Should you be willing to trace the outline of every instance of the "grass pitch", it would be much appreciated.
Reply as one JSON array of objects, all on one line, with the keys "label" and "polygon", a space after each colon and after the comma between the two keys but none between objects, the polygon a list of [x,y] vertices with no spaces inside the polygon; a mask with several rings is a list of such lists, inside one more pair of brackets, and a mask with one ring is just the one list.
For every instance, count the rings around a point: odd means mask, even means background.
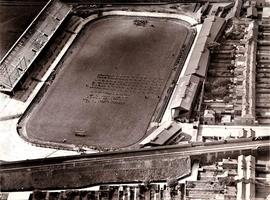
[{"label": "grass pitch", "polygon": [[[62,67],[57,74],[55,79],[39,103],[34,108],[26,124],[26,128],[28,137],[44,141],[62,142],[64,140],[68,143],[79,145],[96,146],[111,148],[122,148],[132,146],[140,141],[145,135],[152,117],[163,93],[168,79],[169,79],[178,55],[189,33],[189,28],[178,21],[166,19],[117,16],[112,16],[99,19],[87,25],[73,45],[64,59]],[[75,136],[82,133],[85,137]],[[145,20],[142,24],[139,20]]]}]

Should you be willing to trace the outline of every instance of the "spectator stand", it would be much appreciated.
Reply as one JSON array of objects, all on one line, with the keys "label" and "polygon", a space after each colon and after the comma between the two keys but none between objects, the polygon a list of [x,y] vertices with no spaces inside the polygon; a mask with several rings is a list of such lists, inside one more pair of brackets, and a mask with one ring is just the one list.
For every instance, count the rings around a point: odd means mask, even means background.
[{"label": "spectator stand", "polygon": [[30,67],[33,62],[43,49],[59,27],[70,12],[72,8],[66,4],[62,3],[58,0],[50,0],[44,7],[28,27],[10,49],[0,62],[0,91],[12,92],[13,89]]}]

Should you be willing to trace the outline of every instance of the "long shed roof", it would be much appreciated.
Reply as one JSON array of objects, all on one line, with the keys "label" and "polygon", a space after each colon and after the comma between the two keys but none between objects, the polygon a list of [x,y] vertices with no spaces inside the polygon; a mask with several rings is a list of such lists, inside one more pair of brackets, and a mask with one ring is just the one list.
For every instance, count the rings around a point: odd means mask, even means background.
[{"label": "long shed roof", "polygon": [[183,109],[187,111],[190,111],[192,107],[192,105],[195,99],[195,97],[200,85],[200,78],[196,76],[192,75],[188,75],[190,76],[185,76],[181,78],[180,77],[179,84],[176,86],[175,91],[171,104],[171,109],[175,109],[178,108]]},{"label": "long shed roof", "polygon": [[223,26],[225,22],[224,18],[213,16],[209,16],[211,17],[206,18],[204,22],[201,30],[198,36],[196,43],[186,70],[185,75],[197,74],[198,75],[202,77],[206,76],[209,60],[209,58],[210,52],[208,48],[208,44],[215,41],[218,37]]}]

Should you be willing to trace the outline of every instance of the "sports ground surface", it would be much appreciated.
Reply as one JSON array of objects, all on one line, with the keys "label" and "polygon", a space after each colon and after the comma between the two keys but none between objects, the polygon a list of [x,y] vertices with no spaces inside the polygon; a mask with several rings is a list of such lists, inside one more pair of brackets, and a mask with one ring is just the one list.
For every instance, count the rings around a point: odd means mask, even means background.
[{"label": "sports ground surface", "polygon": [[[87,25],[66,55],[62,66],[40,102],[35,106],[26,123],[27,137],[43,141],[62,142],[66,139],[66,143],[78,145],[97,146],[111,148],[120,148],[132,146],[140,141],[145,135],[151,119],[173,69],[174,64],[183,44],[188,37],[189,29],[179,21],[164,19],[147,18],[147,23],[143,26],[134,24],[135,17],[114,16],[99,19]],[[75,136],[76,132],[82,133],[86,137]]]}]

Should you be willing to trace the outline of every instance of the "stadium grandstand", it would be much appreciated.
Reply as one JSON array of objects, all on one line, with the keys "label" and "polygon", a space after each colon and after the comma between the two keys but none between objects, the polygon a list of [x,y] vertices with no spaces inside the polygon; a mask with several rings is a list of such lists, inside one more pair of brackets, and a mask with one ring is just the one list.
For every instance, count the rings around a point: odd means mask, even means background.
[{"label": "stadium grandstand", "polygon": [[17,84],[28,70],[33,62],[43,49],[59,27],[65,19],[71,10],[71,7],[66,4],[62,3],[58,0],[50,0],[39,13],[28,27],[5,55],[0,62],[0,91],[12,92]]},{"label": "stadium grandstand", "polygon": [[210,50],[208,49],[208,45],[215,41],[219,38],[222,29],[225,28],[225,19],[220,17],[212,16],[209,17],[205,19],[200,33],[199,34],[198,39],[196,43],[194,48],[194,52],[191,55],[190,61],[189,61],[187,69],[185,72],[185,75],[190,75],[195,74],[200,77],[205,78],[206,76],[209,62],[210,54]]},{"label": "stadium grandstand", "polygon": [[186,70],[184,76],[180,78],[175,90],[177,91],[172,97],[172,101],[170,107],[172,111],[172,118],[184,117],[188,119],[190,118],[192,110],[196,100],[199,93],[199,90],[206,77],[209,63],[210,55],[210,45],[220,37],[221,30],[225,28],[225,20],[226,19],[214,16],[210,16],[205,19],[201,30],[199,34],[192,53]]}]

